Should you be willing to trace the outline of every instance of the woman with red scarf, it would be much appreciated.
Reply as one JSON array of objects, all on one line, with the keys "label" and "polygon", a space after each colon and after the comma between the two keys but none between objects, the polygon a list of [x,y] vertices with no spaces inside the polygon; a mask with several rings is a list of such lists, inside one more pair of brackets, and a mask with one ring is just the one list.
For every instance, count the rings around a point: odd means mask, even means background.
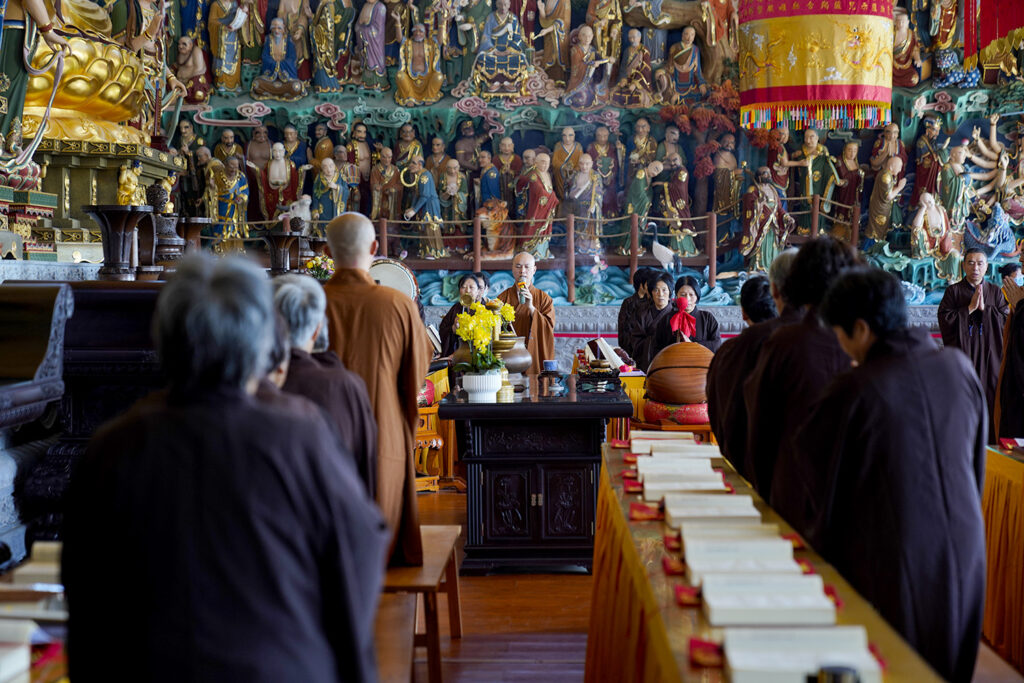
[{"label": "woman with red scarf", "polygon": [[682,276],[675,281],[675,298],[671,306],[666,306],[669,312],[660,315],[654,330],[654,338],[652,359],[664,348],[677,342],[697,342],[713,352],[718,350],[721,344],[721,338],[717,319],[706,311],[696,309],[700,296],[700,285],[697,279],[691,276]]}]

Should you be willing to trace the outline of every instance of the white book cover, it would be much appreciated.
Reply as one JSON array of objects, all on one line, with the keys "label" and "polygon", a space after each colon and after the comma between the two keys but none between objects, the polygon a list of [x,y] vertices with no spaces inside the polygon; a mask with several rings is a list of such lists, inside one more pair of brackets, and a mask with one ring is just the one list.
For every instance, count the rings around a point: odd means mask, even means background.
[{"label": "white book cover", "polygon": [[785,574],[728,574],[706,573],[701,581],[703,609],[712,626],[762,625],[769,626],[832,625],[835,621],[835,604],[825,595],[823,580],[817,575]]},{"label": "white book cover", "polygon": [[685,492],[716,492],[724,494],[729,491],[720,477],[716,479],[683,479],[668,481],[653,481],[650,474],[643,480],[643,499],[648,502],[659,501],[667,494]]},{"label": "white book cover", "polygon": [[659,460],[638,459],[636,466],[638,478],[642,481],[647,474],[677,474],[681,475],[696,474],[704,474],[711,475],[716,474],[709,459]]},{"label": "white book cover", "polygon": [[653,441],[651,448],[651,454],[668,453],[690,453],[699,454],[705,457],[721,457],[721,451],[717,445],[705,444],[699,444],[687,442],[661,441]]},{"label": "white book cover", "polygon": [[791,541],[777,536],[767,536],[716,538],[706,536],[701,538],[690,537],[686,550],[686,558],[688,562],[704,559],[717,561],[751,559],[780,560],[793,560],[793,547]]},{"label": "white book cover", "polygon": [[715,559],[704,556],[690,560],[689,556],[686,561],[686,576],[689,583],[694,586],[701,586],[706,577],[715,574],[758,575],[765,574],[781,574],[802,575],[802,567],[793,559],[771,559],[749,558]]},{"label": "white book cover", "polygon": [[[690,521],[695,521],[711,523],[729,524],[739,520],[751,522],[760,521],[761,517],[759,512],[753,508],[717,507],[703,506],[699,508],[689,507],[665,507],[665,519],[666,525],[673,529],[678,529],[683,524]],[[720,496],[725,498],[730,496]]]},{"label": "white book cover", "polygon": [[745,508],[756,509],[751,495],[737,494],[724,497],[711,494],[685,494],[666,495],[666,507],[698,506],[705,505],[720,507]]},{"label": "white book cover", "polygon": [[867,635],[863,626],[836,626],[820,628],[725,628],[724,633],[725,669],[731,683],[805,683],[808,676],[815,677],[820,669],[827,666],[844,666],[857,670],[861,683],[881,683],[882,677],[879,664],[869,651]]},{"label": "white book cover", "polygon": [[0,619],[0,682],[5,683],[16,680],[21,680],[20,676],[30,671],[31,663],[30,642],[32,634],[37,628],[36,624],[29,620]]},{"label": "white book cover", "polygon": [[655,430],[631,430],[630,435],[630,439],[645,440],[656,440],[685,441],[694,442],[693,434],[689,432],[679,432]]}]

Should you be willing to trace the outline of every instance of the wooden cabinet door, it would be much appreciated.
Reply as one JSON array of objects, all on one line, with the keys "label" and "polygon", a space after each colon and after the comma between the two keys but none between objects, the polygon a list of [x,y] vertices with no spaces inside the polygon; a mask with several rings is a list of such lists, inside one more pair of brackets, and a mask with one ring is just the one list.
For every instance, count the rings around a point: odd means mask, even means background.
[{"label": "wooden cabinet door", "polygon": [[596,500],[596,465],[588,462],[570,463],[543,464],[537,465],[538,487],[543,497],[540,501],[540,539],[545,540],[592,542]]},{"label": "wooden cabinet door", "polygon": [[533,513],[536,498],[530,466],[504,467],[487,465],[482,468],[483,486],[483,495],[482,506],[484,530],[483,543],[496,542],[508,543],[517,541],[530,542],[534,539],[536,525]]}]

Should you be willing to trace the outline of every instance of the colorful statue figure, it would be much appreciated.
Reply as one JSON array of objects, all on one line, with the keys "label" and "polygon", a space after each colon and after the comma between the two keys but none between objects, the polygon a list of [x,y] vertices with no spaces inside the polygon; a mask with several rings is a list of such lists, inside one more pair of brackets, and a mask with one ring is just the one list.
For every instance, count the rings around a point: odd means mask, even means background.
[{"label": "colorful statue figure", "polygon": [[549,154],[541,153],[536,156],[535,168],[529,173],[527,189],[528,202],[524,217],[528,222],[523,225],[523,235],[528,238],[523,245],[523,250],[531,253],[538,259],[549,258],[548,245],[552,231],[552,222],[559,199],[555,192],[550,172],[551,160]]},{"label": "colorful statue figure", "polygon": [[520,219],[525,217],[529,200],[527,190],[529,185],[530,177],[535,169],[536,161],[536,151],[532,149],[527,149],[522,153],[523,165],[522,171],[516,182],[515,216]]},{"label": "colorful statue figure", "polygon": [[641,43],[641,32],[633,27],[628,33],[629,46],[624,54],[621,76],[611,95],[611,103],[616,106],[628,108],[648,108],[654,104],[654,83],[652,72],[650,51]]},{"label": "colorful statue figure", "polygon": [[461,250],[468,246],[468,241],[464,238],[471,230],[471,226],[462,223],[467,220],[468,212],[469,185],[466,175],[460,171],[457,161],[450,158],[439,179],[435,184],[438,194],[442,218],[445,222],[444,231],[446,235],[461,238],[456,241],[450,241],[449,244]]},{"label": "colorful statue figure", "polygon": [[445,151],[446,146],[444,140],[439,137],[434,137],[431,142],[432,150],[430,156],[426,157],[425,167],[428,172],[431,172],[435,179],[435,182],[439,187],[441,174],[445,171],[448,161],[453,159]]},{"label": "colorful statue figure", "polygon": [[412,124],[407,123],[402,125],[399,131],[399,140],[395,143],[394,153],[395,163],[400,169],[404,169],[411,162],[412,158],[419,156],[423,157],[423,149],[421,144],[416,137],[416,132]]},{"label": "colorful statue figure", "polygon": [[591,26],[594,34],[593,43],[600,59],[608,60],[609,66],[609,80],[614,81],[617,75],[617,63],[622,53],[622,13],[620,4],[618,0],[589,0],[586,16],[586,24]]},{"label": "colorful statue figure", "polygon": [[214,84],[221,95],[236,95],[241,93],[241,46],[238,32],[244,23],[247,17],[235,0],[212,0],[207,21],[213,65]]},{"label": "colorful statue figure", "polygon": [[850,141],[844,147],[842,157],[839,161],[837,168],[839,177],[835,199],[839,203],[835,206],[833,227],[831,232],[832,236],[850,242],[852,237],[852,225],[855,212],[853,207],[860,207],[863,187],[864,172],[857,159],[859,143],[855,141]]},{"label": "colorful statue figure", "polygon": [[678,154],[684,166],[686,162],[686,156],[682,147],[679,143],[680,131],[677,126],[670,124],[665,126],[665,139],[657,145],[656,160],[663,161],[672,154]]},{"label": "colorful statue figure", "polygon": [[489,15],[484,25],[479,48],[473,68],[472,79],[475,92],[485,99],[504,96],[524,96],[527,76],[532,68],[525,54],[526,49],[519,19],[510,12],[510,0],[495,0],[495,11]]},{"label": "colorful statue figure", "polygon": [[897,156],[889,158],[883,171],[877,175],[870,200],[869,207],[869,218],[865,233],[866,238],[879,242],[884,241],[890,229],[902,227],[902,213],[897,200],[906,185],[906,178],[898,178],[902,167],[902,160]]},{"label": "colorful statue figure", "polygon": [[352,65],[359,60],[353,57],[353,30],[356,13],[351,0],[340,0],[340,5],[336,6],[337,12],[334,17],[335,29],[335,36],[334,43],[336,51],[335,67],[338,81],[341,86],[353,80]]},{"label": "colorful statue figure", "polygon": [[360,121],[353,124],[351,137],[346,147],[349,162],[355,165],[359,172],[359,182],[360,186],[358,194],[359,206],[358,210],[369,215],[372,203],[370,185],[373,163],[373,148],[368,138],[368,131],[366,125]]},{"label": "colorful statue figure", "polygon": [[789,235],[795,226],[794,220],[784,209],[781,198],[771,171],[768,167],[760,167],[757,172],[754,184],[743,198],[744,235],[740,252],[747,260],[747,267],[753,270],[767,271],[774,258],[784,248]]},{"label": "colorful statue figure", "polygon": [[610,141],[610,130],[605,126],[599,126],[595,132],[595,140],[587,147],[587,153],[594,161],[594,169],[601,177],[603,188],[602,192],[603,198],[602,212],[604,217],[616,217],[620,214],[617,195],[620,184],[620,170],[625,159],[625,148],[620,141]]},{"label": "colorful statue figure", "polygon": [[119,175],[117,196],[118,204],[124,206],[147,206],[145,190],[141,183],[141,175],[142,167],[139,161],[122,163]]},{"label": "colorful statue figure", "polygon": [[968,148],[964,144],[951,149],[949,159],[943,166],[940,175],[940,200],[954,232],[962,233],[976,195],[973,189],[973,182],[971,174],[965,163],[968,155]]},{"label": "colorful statue figure", "polygon": [[582,154],[579,159],[577,172],[565,187],[566,196],[562,207],[563,215],[575,215],[575,248],[580,254],[597,254],[601,252],[600,238],[602,229],[603,184],[600,176],[593,168],[593,160],[588,154]]},{"label": "colorful statue figure", "polygon": [[575,139],[575,130],[571,127],[565,127],[562,131],[561,142],[556,145],[553,153],[550,158],[550,163],[555,191],[560,198],[564,197],[564,189],[569,180],[575,175],[579,159],[583,152],[582,146]]},{"label": "colorful statue figure", "polygon": [[337,207],[339,212],[343,210],[350,211],[360,211],[360,172],[356,165],[348,161],[348,149],[342,145],[337,145],[334,150],[334,163],[339,172],[341,182],[348,186],[346,205]]},{"label": "colorful statue figure", "polygon": [[248,228],[245,219],[249,194],[249,189],[245,176],[240,169],[240,160],[235,156],[222,163],[218,160],[211,160],[207,167],[210,180],[210,190],[211,196],[208,200],[208,205],[212,210],[213,229],[215,234],[225,239],[239,239],[248,237]]},{"label": "colorful statue figure", "polygon": [[720,40],[729,43],[733,52],[737,50],[738,13],[734,0],[702,0],[701,5],[703,18],[705,22],[707,41],[708,45],[716,45]]},{"label": "colorful statue figure", "polygon": [[409,34],[417,10],[413,0],[382,0],[387,12],[384,50],[386,65],[390,67],[397,64],[400,47]]},{"label": "colorful statue figure", "polygon": [[502,201],[500,172],[492,162],[492,156],[488,150],[482,149],[478,151],[479,168],[479,184],[476,205],[480,206],[492,200]]},{"label": "colorful statue figure", "polygon": [[236,142],[235,134],[233,130],[229,128],[225,128],[221,133],[220,141],[215,145],[213,153],[214,156],[224,162],[230,157],[242,155],[243,151],[241,145]]},{"label": "colorful statue figure", "polygon": [[360,59],[362,84],[371,89],[385,91],[390,88],[387,76],[385,62],[385,25],[387,12],[383,3],[378,0],[367,0],[360,11],[356,25],[357,49]]},{"label": "colorful statue figure", "polygon": [[308,0],[279,0],[277,17],[283,20],[285,24],[285,32],[290,38],[295,50],[295,65],[297,77],[303,81],[310,79],[311,71],[309,67],[310,53],[309,28],[310,22],[314,17]]},{"label": "colorful statue figure", "polygon": [[662,11],[663,0],[630,0],[623,10],[623,14],[627,14],[636,9],[640,10],[645,18],[652,24],[656,26],[661,26],[670,23],[671,17]]},{"label": "colorful statue figure", "polygon": [[[658,161],[652,161],[648,166],[639,168],[634,171],[625,196],[625,215],[637,215],[641,235],[646,231],[648,217],[652,205],[653,179],[663,172],[663,164]],[[627,233],[621,238],[618,250],[619,255],[628,255],[630,251],[630,237]]]},{"label": "colorful statue figure", "polygon": [[885,167],[888,159],[892,156],[899,156],[903,163],[899,178],[902,178],[906,171],[909,158],[906,148],[900,139],[900,130],[898,125],[894,123],[889,123],[884,128],[882,133],[877,138],[872,148],[870,160],[870,165],[872,172],[877,173]]},{"label": "colorful statue figure", "polygon": [[283,101],[294,101],[306,95],[306,83],[298,79],[295,44],[287,33],[284,20],[278,17],[271,20],[270,31],[264,43],[261,73],[253,81],[250,92],[251,96],[256,99],[271,99]]},{"label": "colorful statue figure", "polygon": [[333,158],[326,158],[321,163],[320,170],[313,185],[311,213],[314,220],[325,224],[344,211],[347,203],[350,188],[335,165]]},{"label": "colorful statue figure", "polygon": [[916,145],[916,171],[913,191],[910,202],[911,207],[917,206],[918,199],[922,193],[927,192],[933,194],[937,191],[938,176],[944,163],[940,152],[945,149],[949,142],[948,138],[942,146],[937,145],[937,139],[941,125],[938,118],[929,116],[924,119],[924,132],[918,139]]},{"label": "colorful statue figure", "polygon": [[702,72],[700,51],[695,42],[696,32],[692,26],[685,26],[682,31],[680,43],[671,48],[666,65],[663,69],[659,69],[655,77],[658,90],[663,101],[675,104],[703,95],[706,91],[706,83]]},{"label": "colorful statue figure", "polygon": [[320,122],[315,125],[314,132],[314,137],[309,146],[308,144],[306,151],[308,163],[311,165],[315,173],[318,173],[322,163],[325,159],[332,159],[334,155],[334,143],[330,137],[328,128],[325,123]]},{"label": "colorful statue figure", "polygon": [[186,119],[179,121],[179,137],[177,143],[177,152],[186,162],[178,183],[178,204],[186,216],[193,217],[205,216],[205,212],[200,212],[198,208],[206,187],[205,169],[200,169],[197,157],[199,147],[208,150],[204,146],[204,141],[195,135],[193,123]]},{"label": "colorful statue figure", "polygon": [[662,203],[660,210],[662,217],[669,219],[667,226],[672,239],[675,252],[682,257],[694,256],[698,253],[694,240],[697,233],[693,228],[693,223],[687,219],[691,218],[689,191],[688,187],[689,175],[679,152],[671,152],[664,160],[663,164],[667,178],[662,183]]},{"label": "colorful statue figure", "polygon": [[784,195],[788,191],[790,179],[790,168],[797,164],[790,161],[787,146],[789,139],[789,129],[787,124],[783,124],[773,130],[767,149],[767,167],[772,175],[772,181]]},{"label": "colorful statue figure", "polygon": [[607,93],[610,59],[599,58],[599,54],[592,44],[593,38],[593,29],[586,24],[575,31],[575,42],[571,49],[571,75],[566,87],[563,102],[574,109],[581,111],[588,111],[603,106]]},{"label": "colorful statue figure", "polygon": [[410,161],[407,168],[399,172],[402,184],[412,192],[413,198],[411,205],[404,213],[405,220],[418,219],[422,224],[417,232],[426,235],[427,239],[418,240],[420,257],[430,259],[447,257],[449,254],[442,238],[441,225],[441,206],[432,175],[424,169],[422,156],[415,156]]},{"label": "colorful statue figure", "polygon": [[523,163],[520,157],[515,154],[513,140],[509,137],[504,137],[499,144],[499,153],[493,157],[494,164],[498,170],[501,190],[501,197],[510,209],[516,205],[516,182],[522,171]]},{"label": "colorful statue figure", "polygon": [[484,24],[490,12],[490,0],[458,0],[460,11],[455,20],[455,40],[445,58],[445,78],[452,88],[471,76],[479,47]]},{"label": "colorful statue figure", "polygon": [[894,38],[892,74],[894,87],[914,87],[920,82],[920,69],[922,62],[920,51],[916,36],[910,25],[909,16],[905,9],[899,8],[895,10],[894,27]]},{"label": "colorful statue figure", "polygon": [[931,24],[930,33],[933,38],[931,46],[934,51],[951,48],[956,37],[959,11],[957,0],[931,0]]},{"label": "colorful statue figure", "polygon": [[[341,0],[320,0],[313,19],[310,44],[313,67],[313,91],[319,93],[341,92],[343,84],[339,81],[337,65],[340,55],[347,47],[341,44],[349,34],[349,27],[355,11],[350,7],[345,7]],[[349,25],[345,24],[346,17]]]},{"label": "colorful statue figure", "polygon": [[[714,168],[713,177],[714,183],[713,210],[721,216],[738,214],[743,173],[739,166],[735,154],[735,136],[727,132],[719,141],[720,147],[715,153],[713,159]],[[732,231],[730,224],[730,232],[738,232],[738,228]]]},{"label": "colorful statue figure", "polygon": [[306,143],[299,138],[297,128],[291,124],[287,124],[284,129],[284,137],[283,144],[287,157],[298,167],[308,162],[309,157]]},{"label": "colorful statue figure", "polygon": [[953,234],[948,215],[942,205],[936,202],[935,197],[929,193],[921,193],[920,206],[911,224],[911,258],[934,258],[936,274],[950,284],[961,278],[960,268],[962,258],[960,252],[954,247]]},{"label": "colorful statue figure", "polygon": [[399,175],[399,168],[392,163],[393,156],[390,148],[385,147],[380,150],[379,161],[373,168],[371,172],[370,181],[372,204],[369,216],[374,222],[380,219],[397,220],[400,216],[400,211],[402,195],[402,185]]},{"label": "colorful statue figure", "polygon": [[[997,126],[1002,114],[993,114],[989,116],[990,125],[988,141],[981,137],[979,128],[975,127],[972,133],[973,146],[978,150],[979,154],[972,156],[976,163],[990,169],[995,167],[1001,153],[1005,150],[1013,161],[1015,159],[1015,166],[1010,173],[1018,178],[1024,177],[1024,118],[1017,121],[1016,128],[1016,140],[1012,143],[1012,148],[1008,149],[997,137]],[[1021,44],[1024,45],[1024,37]]]},{"label": "colorful statue figure", "polygon": [[207,66],[205,57],[202,50],[196,47],[194,39],[186,35],[178,39],[178,52],[174,67],[175,76],[183,83],[186,89],[185,103],[190,104],[203,104],[208,101],[211,87],[207,77]]},{"label": "colorful statue figure", "polygon": [[634,124],[634,133],[629,156],[628,177],[633,179],[636,175],[636,171],[642,168],[645,169],[656,159],[657,143],[650,134],[651,127],[649,121],[641,116]]},{"label": "colorful statue figure", "polygon": [[979,248],[985,253],[988,259],[1008,257],[1016,251],[1016,239],[1015,234],[1009,224],[1009,217],[998,202],[991,207],[991,212],[985,229],[980,229],[980,220],[978,225],[968,221],[963,237],[963,243],[966,248]]},{"label": "colorful statue figure", "polygon": [[396,77],[395,102],[403,106],[411,106],[432,104],[440,100],[442,96],[441,88],[444,82],[444,77],[441,72],[441,50],[436,42],[426,40],[426,30],[424,24],[415,24],[412,29],[412,37],[401,45],[399,67]]},{"label": "colorful statue figure", "polygon": [[[802,147],[794,153],[793,158],[797,171],[797,185],[795,189],[796,195],[810,197],[817,194],[826,205],[830,200],[839,176],[833,160],[825,146],[819,143],[818,133],[813,129],[806,129]],[[798,207],[809,212],[799,217],[798,223],[803,233],[808,234],[811,228],[811,200],[800,200]],[[821,223],[819,221],[819,232],[823,232]]]},{"label": "colorful statue figure", "polygon": [[271,159],[272,145],[269,139],[267,126],[259,125],[254,129],[252,138],[247,145],[245,151],[245,157],[247,166],[251,165],[255,167],[257,173]]},{"label": "colorful statue figure", "polygon": [[472,121],[468,120],[462,122],[459,127],[461,137],[454,143],[455,157],[459,162],[461,169],[470,174],[475,174],[480,168],[478,156],[483,137],[477,136]]},{"label": "colorful statue figure", "polygon": [[538,0],[537,5],[542,30],[534,36],[533,40],[545,35],[541,65],[543,69],[556,84],[564,84],[570,68],[568,35],[571,28],[571,2],[567,0]]},{"label": "colorful statue figure", "polygon": [[276,142],[272,147],[272,154],[271,159],[261,171],[259,188],[261,209],[265,220],[275,220],[284,209],[298,198],[299,190],[302,186],[302,177],[311,166],[307,164],[297,168],[293,162],[287,157],[284,145]]}]

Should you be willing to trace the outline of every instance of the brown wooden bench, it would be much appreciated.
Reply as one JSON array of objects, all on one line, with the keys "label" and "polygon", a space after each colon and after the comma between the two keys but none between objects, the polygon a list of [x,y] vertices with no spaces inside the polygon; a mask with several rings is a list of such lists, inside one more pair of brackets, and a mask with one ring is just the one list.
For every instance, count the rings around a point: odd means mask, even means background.
[{"label": "brown wooden bench", "polygon": [[376,659],[379,683],[409,683],[412,679],[417,596],[411,593],[381,595],[375,626]]},{"label": "brown wooden bench", "polygon": [[385,578],[384,593],[400,593],[419,594],[423,595],[426,633],[415,635],[414,641],[415,647],[426,647],[428,658],[428,678],[431,683],[439,683],[442,679],[437,595],[442,592],[447,593],[450,633],[452,638],[461,638],[462,633],[456,543],[462,528],[458,525],[420,526],[424,556],[424,565],[415,567],[395,567],[388,569]]}]

